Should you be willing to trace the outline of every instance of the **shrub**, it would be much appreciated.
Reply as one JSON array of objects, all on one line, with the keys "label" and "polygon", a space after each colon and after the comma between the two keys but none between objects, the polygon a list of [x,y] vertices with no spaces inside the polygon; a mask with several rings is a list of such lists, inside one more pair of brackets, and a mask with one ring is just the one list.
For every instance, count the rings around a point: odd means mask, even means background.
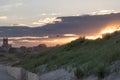
[{"label": "shrub", "polygon": [[105,68],[105,66],[103,66],[99,68],[97,72],[97,76],[100,78],[103,78],[109,74],[109,70],[108,72]]},{"label": "shrub", "polygon": [[111,35],[110,33],[106,34],[103,34],[102,37],[107,40],[108,39],[110,39]]},{"label": "shrub", "polygon": [[75,72],[74,72],[76,77],[79,79],[83,77],[84,75],[84,73],[80,68],[76,68]]}]

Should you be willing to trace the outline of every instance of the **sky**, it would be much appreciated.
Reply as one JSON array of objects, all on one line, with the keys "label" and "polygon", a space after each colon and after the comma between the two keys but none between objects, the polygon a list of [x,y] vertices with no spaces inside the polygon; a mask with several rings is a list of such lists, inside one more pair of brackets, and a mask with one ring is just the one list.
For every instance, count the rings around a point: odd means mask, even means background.
[{"label": "sky", "polygon": [[[75,16],[89,14],[98,14],[114,12],[119,12],[120,10],[120,4],[119,6],[120,0],[0,0],[0,26],[20,26],[28,26],[33,27],[45,25],[45,24],[54,22],[56,19],[56,17],[67,16]],[[60,21],[60,20],[56,20],[58,21]]]},{"label": "sky", "polygon": [[[9,43],[13,45],[14,47],[27,46],[35,46],[39,44],[45,44],[48,46],[54,46],[60,44],[64,44],[72,41],[79,38],[81,36],[86,36],[86,38],[93,39],[97,38],[102,36],[98,34],[109,32],[112,32],[118,29],[120,30],[120,0],[0,0],[0,45],[2,45],[2,38],[6,36],[9,37]],[[9,26],[10,27],[5,27],[5,26]],[[115,14],[110,14],[113,13]]]}]

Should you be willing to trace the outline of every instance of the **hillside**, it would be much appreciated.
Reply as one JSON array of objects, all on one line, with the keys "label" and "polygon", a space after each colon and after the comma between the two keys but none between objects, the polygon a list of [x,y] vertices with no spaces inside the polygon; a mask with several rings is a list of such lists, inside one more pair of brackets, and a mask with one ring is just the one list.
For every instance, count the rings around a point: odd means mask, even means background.
[{"label": "hillside", "polygon": [[[63,68],[71,68],[74,72],[77,78],[83,77],[92,74],[94,74],[100,77],[101,78],[109,74],[111,69],[106,69],[115,62],[120,60],[120,32],[116,32],[112,34],[106,34],[103,39],[91,40],[86,40],[83,38],[81,38],[68,44],[59,47],[55,47],[45,52],[38,54],[32,54],[25,57],[21,62],[14,65],[15,66],[20,66],[25,68],[26,69],[38,73],[36,72],[42,73],[47,72],[58,69]],[[115,70],[112,72],[116,72],[116,68]],[[119,68],[118,71],[120,70]]]}]

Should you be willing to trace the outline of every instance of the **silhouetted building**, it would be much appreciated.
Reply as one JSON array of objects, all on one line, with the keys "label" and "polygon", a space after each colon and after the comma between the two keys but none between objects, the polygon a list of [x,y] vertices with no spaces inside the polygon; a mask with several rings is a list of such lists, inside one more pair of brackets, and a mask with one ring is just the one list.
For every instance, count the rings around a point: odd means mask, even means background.
[{"label": "silhouetted building", "polygon": [[3,39],[3,43],[1,47],[0,45],[0,52],[2,53],[3,52],[16,53],[21,53],[34,52],[41,52],[46,50],[47,48],[48,47],[44,44],[39,44],[38,46],[28,47],[22,46],[19,48],[12,47],[8,42],[9,41],[7,37],[4,37]]},{"label": "silhouetted building", "polygon": [[1,47],[2,51],[8,52],[9,50],[12,46],[9,44],[8,43],[8,38],[6,37],[3,38],[3,43]]}]

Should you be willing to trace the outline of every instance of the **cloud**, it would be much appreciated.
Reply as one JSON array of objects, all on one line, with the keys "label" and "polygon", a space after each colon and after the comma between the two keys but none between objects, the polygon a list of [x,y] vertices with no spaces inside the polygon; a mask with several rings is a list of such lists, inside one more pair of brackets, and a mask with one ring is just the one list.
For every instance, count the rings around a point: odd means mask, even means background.
[{"label": "cloud", "polygon": [[5,20],[9,18],[6,16],[0,16],[0,20]]},{"label": "cloud", "polygon": [[61,15],[61,13],[52,13],[49,15],[56,16]]},{"label": "cloud", "polygon": [[79,35],[73,34],[65,34],[62,36],[69,37],[77,36]]},{"label": "cloud", "polygon": [[48,15],[45,13],[40,14],[43,16],[44,16]]},{"label": "cloud", "polygon": [[[75,34],[83,36],[87,36],[96,35],[96,33],[102,32],[100,31],[103,30],[105,27],[113,25],[119,25],[120,27],[120,13],[112,13],[112,14],[92,15],[75,16],[63,17],[59,17],[61,20],[61,22],[53,24],[48,25],[50,24],[48,24],[44,26],[43,27],[42,29],[44,29],[43,32],[41,31],[43,30],[39,31],[41,32],[42,35],[42,33],[45,34],[50,34],[48,35],[53,34]],[[40,28],[36,28],[38,29],[40,30]]]},{"label": "cloud", "polygon": [[60,13],[43,13],[38,16],[57,16],[62,14]]},{"label": "cloud", "polygon": [[[76,16],[62,17],[51,19],[51,18],[40,20],[36,22],[33,23],[39,26],[32,28],[27,27],[27,28],[22,27],[21,29],[21,27],[15,28],[11,27],[10,29],[12,30],[6,29],[4,31],[3,30],[1,35],[0,33],[0,37],[5,36],[44,36],[48,35],[49,36],[54,35],[54,36],[62,34],[66,34],[63,36],[74,36],[73,34],[79,35],[82,36],[90,36],[95,35],[99,33],[105,29],[106,27],[110,27],[115,25],[116,26],[117,24],[117,27],[120,26],[120,13],[113,13],[113,14],[97,15],[92,15]],[[57,20],[55,19],[60,19],[61,22],[54,22]],[[45,25],[41,27],[40,23],[41,24],[43,25],[43,23],[48,25]],[[0,28],[0,31],[4,29]],[[53,23],[51,24],[50,24],[48,23]],[[21,24],[16,24],[19,25]],[[54,23],[56,24],[52,24]]]},{"label": "cloud", "polygon": [[110,10],[101,10],[99,11],[90,13],[93,15],[103,15],[113,13],[119,13],[120,11]]},{"label": "cloud", "polygon": [[10,15],[9,18],[18,20],[22,20],[27,19],[25,17],[16,15]]},{"label": "cloud", "polygon": [[14,4],[10,4],[2,5],[0,6],[0,10],[5,11],[6,11],[12,8],[22,6],[24,4],[22,3],[16,3]]},{"label": "cloud", "polygon": [[27,24],[19,23],[14,23],[16,24],[11,24],[11,26],[29,26]]},{"label": "cloud", "polygon": [[23,5],[23,3],[17,3],[12,6],[18,7]]},{"label": "cloud", "polygon": [[37,22],[33,22],[32,24],[37,25],[43,25],[50,24],[54,24],[56,22],[61,22],[62,20],[58,18],[54,17],[52,18],[46,18],[42,20],[38,20]]}]

